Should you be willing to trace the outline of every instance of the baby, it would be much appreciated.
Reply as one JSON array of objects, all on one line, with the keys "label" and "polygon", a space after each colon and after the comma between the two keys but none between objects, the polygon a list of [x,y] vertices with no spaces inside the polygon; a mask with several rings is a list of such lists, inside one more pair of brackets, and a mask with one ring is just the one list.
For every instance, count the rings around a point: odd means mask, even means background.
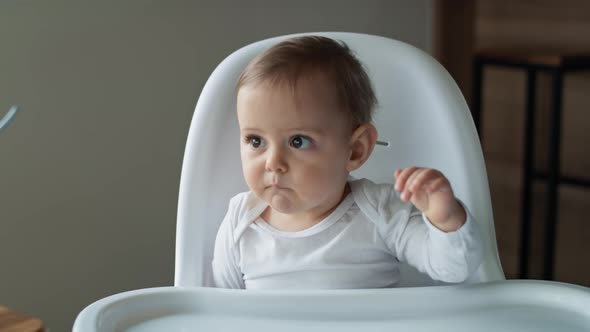
[{"label": "baby", "polygon": [[257,57],[245,68],[237,83],[237,111],[241,140],[240,147],[243,173],[250,191],[233,196],[217,235],[212,266],[216,287],[256,289],[317,289],[394,287],[398,283],[400,262],[406,262],[435,279],[447,282],[462,282],[474,272],[481,262],[483,250],[477,225],[463,205],[455,198],[448,179],[438,170],[414,167],[394,171],[395,184],[376,184],[366,179],[353,179],[348,174],[359,168],[369,157],[377,141],[377,129],[370,123],[376,100],[369,78],[360,63],[345,44],[325,37],[305,36],[290,39],[276,45]]}]

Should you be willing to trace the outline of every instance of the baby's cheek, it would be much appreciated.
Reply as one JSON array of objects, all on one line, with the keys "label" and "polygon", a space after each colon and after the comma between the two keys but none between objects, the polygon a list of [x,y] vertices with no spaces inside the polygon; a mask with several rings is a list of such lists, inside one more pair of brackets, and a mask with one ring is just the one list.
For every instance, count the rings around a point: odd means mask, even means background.
[{"label": "baby's cheek", "polygon": [[261,178],[261,177],[258,173],[255,166],[254,165],[248,164],[243,167],[244,176],[247,183],[250,188],[254,190],[258,186],[259,186],[258,182],[260,182]]},{"label": "baby's cheek", "polygon": [[306,173],[305,177],[308,187],[312,187],[314,191],[320,189],[322,192],[330,188],[328,187],[334,186],[337,178],[332,170],[323,167],[318,168],[310,168]]}]

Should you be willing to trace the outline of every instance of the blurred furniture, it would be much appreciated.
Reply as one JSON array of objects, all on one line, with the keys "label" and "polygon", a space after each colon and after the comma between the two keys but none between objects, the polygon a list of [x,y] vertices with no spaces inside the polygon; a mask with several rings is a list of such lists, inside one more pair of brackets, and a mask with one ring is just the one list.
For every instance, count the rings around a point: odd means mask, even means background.
[{"label": "blurred furniture", "polygon": [[0,332],[43,332],[44,330],[43,324],[41,320],[37,318],[30,317],[26,315],[13,311],[6,307],[0,305]]},{"label": "blurred furniture", "polygon": [[[550,54],[527,52],[493,51],[488,50],[475,53],[473,65],[473,100],[472,115],[481,140],[483,141],[481,129],[482,95],[485,66],[499,66],[523,70],[527,73],[524,154],[522,171],[523,173],[521,203],[521,242],[519,256],[519,277],[523,279],[529,276],[528,269],[530,252],[530,239],[532,204],[532,189],[534,180],[541,179],[546,181],[548,193],[548,200],[546,206],[546,221],[545,228],[543,279],[552,280],[554,272],[555,244],[557,226],[558,204],[558,194],[559,184],[572,185],[584,187],[590,186],[589,179],[572,177],[561,174],[560,169],[560,156],[562,109],[563,83],[565,75],[572,72],[590,69],[590,53],[584,54]],[[550,74],[552,79],[552,102],[549,121],[550,127],[548,140],[549,154],[549,161],[547,174],[543,174],[534,170],[534,160],[535,138],[534,128],[535,120],[536,79],[539,72],[546,72]]]}]

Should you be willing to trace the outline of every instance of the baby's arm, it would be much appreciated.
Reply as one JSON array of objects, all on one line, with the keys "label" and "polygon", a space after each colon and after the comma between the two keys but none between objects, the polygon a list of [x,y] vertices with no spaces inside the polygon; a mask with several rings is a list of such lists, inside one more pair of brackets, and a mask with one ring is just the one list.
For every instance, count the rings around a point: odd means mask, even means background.
[{"label": "baby's arm", "polygon": [[[428,223],[441,231],[432,230],[425,233],[420,231],[412,233],[412,225],[406,229],[405,235],[410,238],[403,247],[398,245],[398,250],[403,253],[406,259],[419,265],[429,261],[429,265],[425,270],[434,277],[440,280],[456,282],[468,277],[480,263],[482,255],[482,246],[479,231],[475,222],[471,219],[469,227],[462,227],[467,223],[468,215],[462,204],[455,197],[448,179],[437,169],[410,167],[402,170],[396,170],[394,174],[396,179],[395,190],[400,193],[400,199],[405,202],[409,201],[424,214]],[[415,220],[413,226],[420,227],[428,224]],[[421,259],[413,256],[421,252],[420,256],[429,258]],[[459,271],[463,272],[460,278],[455,277]],[[417,239],[425,235],[424,242]],[[450,272],[453,277],[445,275]]]},{"label": "baby's arm", "polygon": [[375,223],[380,236],[396,258],[411,265],[434,279],[449,282],[462,282],[475,272],[481,262],[483,255],[483,245],[479,228],[467,209],[462,206],[461,208],[466,214],[465,220],[461,221],[462,225],[454,231],[445,232],[434,225],[426,214],[420,211],[409,201],[400,199],[401,194],[390,184],[376,184],[368,180],[364,179],[352,183],[359,207]]},{"label": "baby's arm", "polygon": [[465,210],[455,197],[448,179],[439,171],[434,169],[426,168],[411,167],[401,170],[396,170],[394,174],[396,181],[395,188],[400,194],[401,201],[410,201],[421,211],[422,211],[432,224],[439,229],[445,232],[452,232],[458,230],[466,221],[467,216]]}]

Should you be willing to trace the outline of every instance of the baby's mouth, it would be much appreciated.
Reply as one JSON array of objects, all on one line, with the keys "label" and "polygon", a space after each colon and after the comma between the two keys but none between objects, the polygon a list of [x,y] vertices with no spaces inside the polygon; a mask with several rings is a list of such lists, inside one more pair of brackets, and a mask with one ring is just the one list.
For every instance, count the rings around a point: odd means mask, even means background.
[{"label": "baby's mouth", "polygon": [[278,177],[274,176],[273,176],[272,180],[271,178],[267,185],[267,188],[274,189],[286,189],[286,187],[283,182],[285,181],[281,181]]},{"label": "baby's mouth", "polygon": [[284,189],[289,189],[283,184],[278,182],[274,182],[267,185],[267,189],[279,190]]}]

